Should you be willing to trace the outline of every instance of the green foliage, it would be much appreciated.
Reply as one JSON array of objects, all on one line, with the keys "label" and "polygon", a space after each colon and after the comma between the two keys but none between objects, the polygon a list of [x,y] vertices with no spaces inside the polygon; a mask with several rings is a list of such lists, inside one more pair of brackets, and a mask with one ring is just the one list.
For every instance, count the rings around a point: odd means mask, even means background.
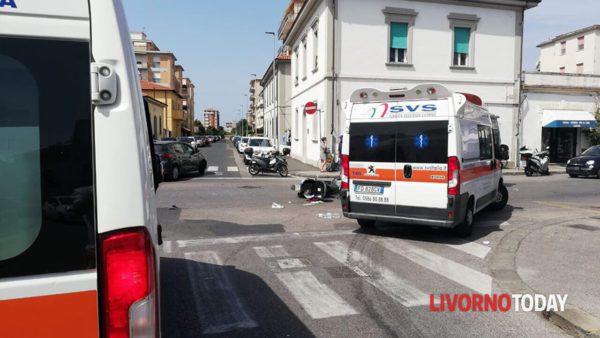
[{"label": "green foliage", "polygon": [[583,131],[586,137],[587,136],[588,137],[591,143],[591,145],[600,145],[600,110],[596,112],[596,120],[598,121],[598,125],[597,128],[590,130],[585,130]]}]

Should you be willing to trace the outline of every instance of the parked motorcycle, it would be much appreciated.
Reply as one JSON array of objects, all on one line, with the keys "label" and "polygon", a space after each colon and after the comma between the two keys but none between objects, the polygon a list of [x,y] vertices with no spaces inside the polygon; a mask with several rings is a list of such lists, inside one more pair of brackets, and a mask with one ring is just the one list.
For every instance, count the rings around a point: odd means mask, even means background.
[{"label": "parked motorcycle", "polygon": [[287,160],[283,157],[289,155],[289,149],[285,148],[282,155],[278,150],[272,154],[264,156],[253,156],[253,148],[248,148],[243,152],[251,158],[251,162],[248,169],[249,173],[253,176],[259,175],[260,173],[267,172],[276,172],[282,177],[288,176]]},{"label": "parked motorcycle", "polygon": [[537,174],[546,176],[550,174],[548,165],[550,160],[549,157],[549,147],[547,147],[545,151],[540,152],[536,149],[532,150],[526,147],[528,146],[524,146],[520,149],[521,159],[526,161],[526,165],[524,170],[526,176],[532,176],[533,174]]}]

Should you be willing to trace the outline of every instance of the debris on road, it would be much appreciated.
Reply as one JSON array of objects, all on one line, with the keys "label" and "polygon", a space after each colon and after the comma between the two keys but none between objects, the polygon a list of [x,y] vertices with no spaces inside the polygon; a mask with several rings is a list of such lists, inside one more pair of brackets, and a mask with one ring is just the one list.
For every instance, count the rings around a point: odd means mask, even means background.
[{"label": "debris on road", "polygon": [[275,202],[273,202],[272,207],[272,209],[282,209],[285,207]]},{"label": "debris on road", "polygon": [[339,213],[334,213],[328,212],[326,213],[319,213],[318,216],[319,218],[326,219],[340,219],[341,217]]},{"label": "debris on road", "polygon": [[180,208],[175,205],[173,205],[168,209],[171,210],[176,210]]}]

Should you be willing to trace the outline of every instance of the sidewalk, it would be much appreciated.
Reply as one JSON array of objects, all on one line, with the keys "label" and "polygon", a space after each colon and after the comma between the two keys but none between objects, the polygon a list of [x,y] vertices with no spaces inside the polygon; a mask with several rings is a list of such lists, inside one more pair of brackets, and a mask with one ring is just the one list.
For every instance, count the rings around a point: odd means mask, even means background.
[{"label": "sidewalk", "polygon": [[[549,166],[549,170],[551,174],[566,174],[566,167],[563,165],[552,164],[550,165]],[[524,175],[524,169],[522,168],[512,168],[510,169],[504,169],[502,170],[504,175],[510,176],[517,175]]]},{"label": "sidewalk", "polygon": [[341,174],[338,172],[320,172],[318,168],[301,162],[297,160],[290,157],[287,158],[288,166],[288,170],[290,175],[298,177],[311,178],[316,178],[329,179],[338,177]]}]

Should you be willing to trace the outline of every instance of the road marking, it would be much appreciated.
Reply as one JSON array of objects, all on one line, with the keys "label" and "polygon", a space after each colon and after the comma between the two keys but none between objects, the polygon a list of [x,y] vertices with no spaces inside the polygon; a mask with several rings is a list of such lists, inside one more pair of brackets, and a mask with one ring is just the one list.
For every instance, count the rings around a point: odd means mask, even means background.
[{"label": "road marking", "polygon": [[395,253],[408,259],[417,264],[443,276],[444,277],[469,288],[483,294],[491,294],[492,280],[490,276],[445,258],[437,255],[401,240],[388,238],[370,238],[370,240]]},{"label": "road marking", "polygon": [[289,257],[290,255],[289,254],[282,245],[275,245],[277,246],[263,247],[255,247],[253,248],[256,252],[259,257],[264,259],[267,258],[285,257]]},{"label": "road marking", "polygon": [[277,263],[279,267],[283,270],[290,269],[296,269],[306,267],[308,266],[301,260],[297,258],[284,258],[286,259],[281,259],[277,260]]},{"label": "road marking", "polygon": [[[349,248],[344,242],[337,241],[331,242],[315,242],[314,244],[337,261],[352,269],[366,280],[370,284],[404,306],[409,307],[420,306],[429,304],[429,296],[408,282],[400,277],[388,268],[374,264],[372,260],[359,252],[353,250],[350,255],[348,254]],[[361,268],[356,265],[368,266],[374,273],[375,277],[371,277]]]},{"label": "road marking", "polygon": [[200,317],[200,321],[204,329],[202,334],[216,334],[238,329],[253,328],[259,326],[247,313],[236,292],[229,279],[228,271],[222,266],[222,262],[216,252],[212,251],[203,251],[201,252],[188,252],[183,255],[188,259],[188,274],[192,287],[197,311]]},{"label": "road marking", "polygon": [[209,172],[217,172],[219,171],[219,167],[217,166],[209,166],[206,171]]},{"label": "road marking", "polygon": [[202,246],[226,244],[237,244],[249,242],[256,242],[278,240],[284,240],[306,238],[314,238],[353,235],[354,235],[354,230],[336,230],[334,231],[291,233],[283,233],[260,235],[254,235],[230,237],[210,238],[205,238],[193,240],[178,240],[176,245],[180,248],[198,246]]},{"label": "road marking", "polygon": [[165,241],[163,242],[163,246],[162,248],[164,253],[170,254],[172,251],[172,242],[170,241]]},{"label": "road marking", "polygon": [[487,246],[483,245],[477,243],[464,240],[460,240],[456,239],[451,243],[445,244],[457,250],[463,251],[468,254],[472,255],[481,259],[485,259],[485,258],[491,250],[491,248]]},{"label": "road marking", "polygon": [[276,274],[279,280],[283,283],[293,296],[301,305],[311,318],[316,319],[353,315],[358,314],[356,310],[329,287],[318,280],[311,271],[299,271],[297,272],[285,272]]},{"label": "road marking", "polygon": [[227,170],[229,172],[239,172],[239,170],[237,166],[235,167],[228,167]]}]

